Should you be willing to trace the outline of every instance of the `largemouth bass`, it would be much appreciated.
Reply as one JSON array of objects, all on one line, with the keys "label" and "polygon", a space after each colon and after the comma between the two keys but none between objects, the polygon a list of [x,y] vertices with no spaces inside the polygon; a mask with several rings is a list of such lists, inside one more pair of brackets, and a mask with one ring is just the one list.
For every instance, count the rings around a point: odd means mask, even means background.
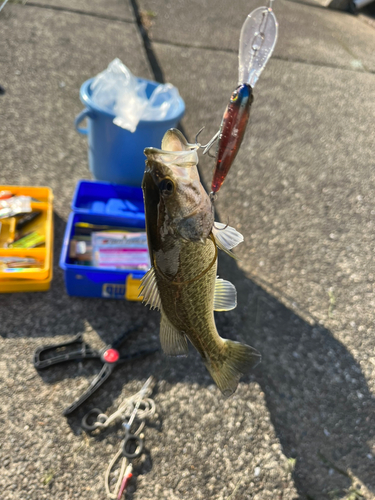
[{"label": "largemouth bass", "polygon": [[142,185],[145,205],[146,228],[151,262],[152,266],[142,281],[141,294],[144,302],[161,311],[160,340],[163,351],[168,355],[186,355],[188,351],[187,338],[198,352],[216,384],[225,396],[229,396],[236,390],[240,377],[261,360],[259,353],[250,346],[221,338],[217,331],[214,318],[214,310],[229,310],[236,307],[236,291],[234,286],[227,281],[217,278],[217,260],[218,246],[227,252],[243,240],[242,236],[232,228],[214,222],[212,202],[200,182],[197,166],[197,145],[189,144],[179,130],[171,129],[164,136],[161,149],[145,148],[146,167]]}]

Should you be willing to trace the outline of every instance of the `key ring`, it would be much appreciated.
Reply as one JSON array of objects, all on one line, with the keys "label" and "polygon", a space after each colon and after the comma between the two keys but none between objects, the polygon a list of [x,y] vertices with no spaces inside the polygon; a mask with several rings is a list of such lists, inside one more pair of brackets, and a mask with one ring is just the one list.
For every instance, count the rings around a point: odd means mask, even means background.
[{"label": "key ring", "polygon": [[[140,456],[144,449],[144,437],[141,433],[146,423],[145,420],[155,414],[155,402],[149,398],[145,398],[146,394],[150,391],[150,387],[154,382],[154,377],[149,378],[138,393],[126,399],[113,414],[109,416],[103,424],[96,422],[96,429],[101,425],[105,428],[120,417],[123,422],[122,425],[125,431],[125,435],[122,440],[119,449],[108,465],[105,475],[105,487],[108,497],[112,499],[119,499],[122,495],[131,476],[132,463],[130,461]],[[114,466],[122,454],[121,467],[113,494],[110,489],[110,475]],[[92,412],[91,415],[96,415],[99,420],[101,416],[100,413],[96,413]],[[91,426],[87,421],[89,414],[88,414],[84,423]]]},{"label": "key ring", "polygon": [[[104,414],[101,410],[97,408],[94,408],[91,410],[82,418],[81,425],[82,428],[87,431],[92,431],[98,428],[105,426],[106,421],[108,420],[108,416]],[[93,423],[91,424],[88,423],[88,419],[93,416],[94,416],[96,417]]]},{"label": "key ring", "polygon": [[135,434],[131,434],[129,428],[126,431],[124,442],[123,440],[122,452],[125,457],[129,459],[133,459],[139,457],[142,453],[144,445],[144,441],[140,436]]}]

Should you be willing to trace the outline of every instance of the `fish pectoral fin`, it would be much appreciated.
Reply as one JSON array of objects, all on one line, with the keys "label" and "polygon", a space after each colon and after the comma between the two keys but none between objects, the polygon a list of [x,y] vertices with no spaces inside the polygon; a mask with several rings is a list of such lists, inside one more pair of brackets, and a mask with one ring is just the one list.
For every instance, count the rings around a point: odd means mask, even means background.
[{"label": "fish pectoral fin", "polygon": [[188,346],[187,339],[185,334],[176,329],[169,321],[163,312],[161,316],[160,335],[160,340],[162,348],[165,354],[172,356],[179,356],[188,354]]},{"label": "fish pectoral fin", "polygon": [[239,260],[230,250],[236,246],[240,243],[244,241],[243,235],[236,230],[232,227],[222,223],[216,222],[215,221],[212,231],[215,239],[216,245],[234,259]]},{"label": "fish pectoral fin", "polygon": [[142,302],[146,303],[146,305],[150,305],[150,309],[161,309],[161,301],[159,293],[157,286],[154,267],[151,267],[142,279],[141,284],[139,288],[140,292],[138,297],[143,297]]},{"label": "fish pectoral fin", "polygon": [[228,311],[234,309],[237,305],[237,293],[236,289],[234,285],[228,281],[221,279],[217,277],[215,282],[214,299],[214,305],[213,307],[215,311]]},{"label": "fish pectoral fin", "polygon": [[224,340],[224,348],[220,359],[213,362],[206,361],[205,364],[213,379],[225,397],[228,397],[234,393],[238,385],[240,378],[248,372],[248,371],[261,361],[261,357],[258,351],[252,347],[238,342],[228,340]]}]

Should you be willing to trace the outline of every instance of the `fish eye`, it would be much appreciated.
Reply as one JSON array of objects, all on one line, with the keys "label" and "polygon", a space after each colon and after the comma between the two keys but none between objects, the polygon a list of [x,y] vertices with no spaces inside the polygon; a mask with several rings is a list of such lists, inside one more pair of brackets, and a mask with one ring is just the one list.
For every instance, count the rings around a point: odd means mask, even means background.
[{"label": "fish eye", "polygon": [[232,93],[230,101],[233,102],[235,102],[238,98],[238,91],[236,90]]},{"label": "fish eye", "polygon": [[162,193],[168,195],[173,193],[174,191],[174,183],[169,179],[163,179],[159,184],[159,188]]}]

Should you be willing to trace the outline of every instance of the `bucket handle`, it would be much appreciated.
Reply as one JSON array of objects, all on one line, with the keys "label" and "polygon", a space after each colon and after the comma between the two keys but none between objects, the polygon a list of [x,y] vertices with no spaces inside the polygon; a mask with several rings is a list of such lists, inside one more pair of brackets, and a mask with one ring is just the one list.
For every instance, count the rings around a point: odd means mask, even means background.
[{"label": "bucket handle", "polygon": [[76,117],[74,122],[76,131],[81,134],[85,135],[89,134],[87,128],[83,128],[79,127],[79,125],[84,119],[89,117],[93,119],[93,115],[89,109],[86,108],[80,112]]}]

